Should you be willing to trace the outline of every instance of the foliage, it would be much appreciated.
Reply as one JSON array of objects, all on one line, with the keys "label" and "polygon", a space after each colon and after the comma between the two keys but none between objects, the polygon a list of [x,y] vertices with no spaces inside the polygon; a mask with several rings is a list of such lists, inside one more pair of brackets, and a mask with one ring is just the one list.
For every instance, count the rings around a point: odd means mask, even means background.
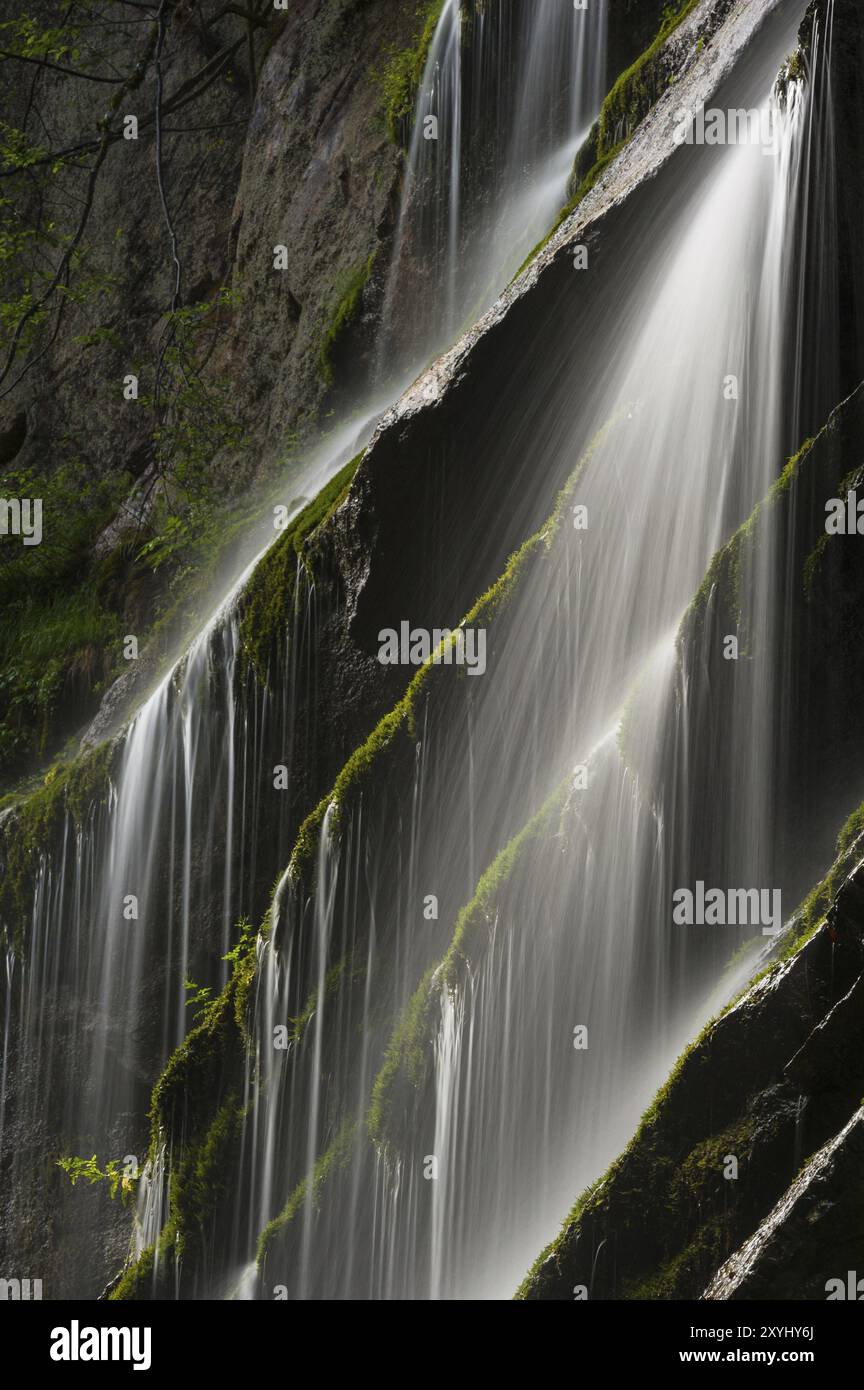
[{"label": "foliage", "polygon": [[343,276],[339,287],[337,301],[324,336],[318,359],[318,367],[322,378],[328,386],[333,384],[334,376],[332,362],[333,351],[340,337],[356,318],[361,306],[363,291],[371,275],[377,252],[375,249],[369,257]]},{"label": "foliage", "polygon": [[245,588],[241,605],[240,636],[244,663],[253,669],[260,680],[266,683],[271,655],[280,649],[292,613],[298,562],[309,563],[307,543],[341,503],[347,492],[362,457],[362,452],[349,461],[324,487],[320,492],[290,523],[284,533],[259,563]]},{"label": "foliage", "polygon": [[110,1199],[114,1200],[119,1191],[122,1202],[126,1205],[134,1195],[136,1179],[122,1172],[123,1160],[110,1160],[103,1170],[99,1168],[95,1154],[88,1159],[77,1157],[64,1157],[57,1160],[57,1164],[67,1175],[74,1187],[82,1179],[91,1185],[107,1181]]},{"label": "foliage", "polygon": [[11,466],[0,473],[0,496],[41,499],[43,537],[40,545],[26,548],[15,536],[0,537],[0,772],[13,770],[49,748],[60,703],[65,699],[72,714],[79,709],[82,691],[98,692],[119,650],[122,627],[119,614],[101,596],[92,569],[92,540],[112,515],[126,486],[120,478],[100,479],[91,475],[84,460],[72,457],[47,478],[37,478],[31,470]]},{"label": "foliage", "polygon": [[443,0],[426,0],[418,8],[417,13],[420,24],[413,42],[403,49],[390,48],[385,67],[373,74],[381,93],[382,109],[388,134],[394,143],[399,143],[412,114],[416,91],[422,79],[430,44],[443,7]]},{"label": "foliage", "polygon": [[241,451],[247,440],[234,407],[230,379],[209,375],[206,370],[224,313],[236,307],[237,295],[223,287],[213,301],[178,309],[165,318],[165,346],[161,354],[153,394],[142,397],[142,405],[152,408],[156,422],[152,438],[154,463],[158,480],[158,511],[154,526],[156,534],[143,545],[140,554],[155,570],[176,559],[201,542],[202,532],[214,540],[219,510],[212,484],[213,458],[223,450]]}]

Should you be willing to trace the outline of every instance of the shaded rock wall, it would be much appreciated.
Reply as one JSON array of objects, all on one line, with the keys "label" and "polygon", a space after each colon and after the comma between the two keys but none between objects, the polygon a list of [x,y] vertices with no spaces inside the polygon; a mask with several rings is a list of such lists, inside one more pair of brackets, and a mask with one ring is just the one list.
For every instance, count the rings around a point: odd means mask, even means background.
[{"label": "shaded rock wall", "polygon": [[[820,1208],[817,1197],[835,1160],[839,1180],[845,1157],[858,1144],[860,1078],[854,1069],[840,1072],[818,1045],[825,1028],[831,1028],[839,1045],[855,1047],[861,1025],[851,1000],[860,987],[864,957],[861,906],[863,844],[859,836],[842,858],[854,870],[839,890],[829,921],[786,961],[774,965],[729,1011],[713,1022],[680,1061],[624,1155],[580,1201],[554,1244],[538,1260],[518,1295],[527,1299],[573,1299],[575,1286],[583,1286],[589,1298],[696,1298],[710,1285],[707,1297],[824,1297],[825,1281],[860,1262],[862,1251],[860,1226],[847,1226],[847,1236],[836,1245],[833,1238],[859,1202],[857,1183],[840,1184]],[[801,1223],[808,1205],[825,1226],[802,1241]],[[786,1244],[796,1260],[782,1271],[774,1263]],[[738,1161],[738,1177],[724,1177],[730,1156]],[[712,1276],[728,1258],[730,1264],[712,1281]]]}]

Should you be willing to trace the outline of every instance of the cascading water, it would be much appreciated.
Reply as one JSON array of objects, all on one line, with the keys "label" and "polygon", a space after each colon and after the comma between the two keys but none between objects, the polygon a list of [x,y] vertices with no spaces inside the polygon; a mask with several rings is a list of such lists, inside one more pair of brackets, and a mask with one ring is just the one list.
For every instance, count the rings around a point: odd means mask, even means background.
[{"label": "cascading water", "polygon": [[[529,6],[504,0],[494,5],[466,7],[460,0],[445,0],[418,92],[379,345],[381,369],[391,364],[395,352],[424,358],[441,349],[487,307],[550,226],[562,204],[575,154],[599,108],[605,76],[606,0],[598,0],[582,11],[556,0],[533,0]],[[406,325],[399,316],[406,293],[415,301],[419,290],[423,312]]]},{"label": "cascading water", "polygon": [[[297,608],[308,604],[305,640],[295,642],[285,687],[275,695],[249,675],[239,678],[238,605],[255,560],[239,576],[188,652],[142,707],[106,763],[111,795],[77,827],[68,814],[58,844],[41,853],[22,971],[16,975],[11,956],[5,984],[0,1136],[4,1133],[9,1078],[17,1064],[15,1134],[37,1133],[45,1095],[61,1096],[57,1153],[125,1156],[134,1167],[149,1143],[144,1124],[150,1089],[167,1056],[189,1030],[189,979],[217,988],[225,980],[234,924],[245,915],[260,914],[262,884],[285,853],[283,823],[262,806],[261,789],[277,758],[291,762],[298,702],[292,682],[313,688],[310,671],[296,667],[315,646],[313,599],[299,573]],[[421,88],[406,196],[390,283],[404,282],[403,249],[409,220],[419,217],[411,236],[415,255],[429,249],[435,292],[419,357],[449,338],[474,304],[493,297],[557,210],[577,133],[598,103],[604,61],[602,4],[589,20],[544,0],[533,11],[494,18],[480,5],[474,14],[471,81],[462,72],[464,7],[447,2],[433,40],[427,73],[441,108],[443,158],[432,181],[416,175],[427,147],[418,142],[428,87]],[[463,99],[478,130],[489,126],[490,97],[502,88],[506,71],[515,124],[493,138],[490,238],[470,265],[460,259],[477,234],[479,213],[464,196]],[[318,985],[313,1017],[312,1080],[299,1078],[287,1123],[309,1104],[301,1169],[315,1161],[320,1099],[314,1077],[326,1036],[330,908],[316,906]],[[313,496],[366,441],[388,397],[379,390],[361,403],[352,422],[335,432],[291,483],[295,491]],[[254,1236],[283,1197],[275,1147],[282,1117],[276,1105],[259,1105],[263,1128],[251,1155],[258,1180],[250,1186],[248,1229]],[[162,1148],[144,1172],[139,1190],[136,1250],[152,1243],[165,1217],[171,1155]],[[260,993],[265,1013],[292,987],[292,961],[263,951]],[[11,1181],[26,1191],[32,1155],[16,1141],[10,1149]],[[446,230],[429,228],[429,210],[437,207],[440,176],[448,180]],[[403,388],[417,367],[389,359],[388,392]],[[63,1266],[64,1239],[54,1287],[80,1280],[81,1260]],[[359,1066],[360,1088],[372,1082],[372,1029]],[[536,85],[541,69],[552,75],[554,102]],[[263,1070],[251,1061],[248,1082],[250,1098]],[[20,1062],[8,1056],[13,1025]],[[530,213],[517,204],[530,186]],[[274,911],[273,940],[282,940]],[[402,993],[412,968],[405,960]],[[75,1243],[71,1222],[64,1243]],[[304,1269],[313,1259],[307,1242]]]},{"label": "cascading water", "polygon": [[[578,1191],[615,1154],[694,1025],[746,979],[754,954],[717,985],[717,968],[743,937],[691,941],[672,930],[672,891],[700,874],[698,836],[674,837],[682,808],[663,802],[662,732],[673,687],[675,629],[716,548],[766,491],[798,436],[778,345],[796,333],[794,242],[812,115],[803,88],[789,83],[782,103],[768,96],[804,10],[792,5],[747,78],[775,119],[770,159],[758,145],[696,151],[687,165],[687,192],[642,239],[638,272],[628,286],[609,341],[627,344],[586,407],[572,408],[580,386],[562,372],[545,436],[532,441],[537,476],[561,476],[560,457],[586,455],[574,497],[590,520],[512,600],[491,680],[452,698],[446,716],[419,730],[414,786],[399,818],[387,817],[369,792],[335,839],[329,817],[323,827],[313,899],[279,894],[279,925],[268,942],[269,1004],[256,1021],[259,1055],[266,1058],[254,1124],[268,1132],[257,1147],[271,1196],[297,1194],[263,1243],[265,1289],[284,1284],[292,1297],[507,1297]],[[399,1093],[387,1060],[370,1095],[369,1049],[384,1053],[378,1015],[398,1010],[449,937],[447,926],[418,935],[416,902],[446,879],[467,902],[477,875],[532,813],[552,799],[540,845],[516,865],[495,905],[485,948],[435,977],[409,1008],[395,1043],[409,1075],[418,1070],[415,1022],[432,1011],[429,1080]],[[722,852],[724,882],[782,884],[790,870],[771,856],[767,710],[740,711],[743,775]],[[318,995],[310,1023],[314,1045],[300,1035],[290,1056],[275,1057],[269,1044],[272,1021],[299,1016],[304,964],[315,938],[317,978],[362,966],[362,987],[341,999],[336,1017]],[[556,794],[574,763],[587,769],[587,787]],[[584,1052],[573,1047],[574,1029],[586,1025],[590,1041]],[[376,1155],[363,1137],[368,1124],[380,1147]]]},{"label": "cascading water", "polygon": [[[231,1227],[193,1294],[311,1297],[507,1297],[571,1203],[632,1133],[642,1108],[692,1030],[746,979],[755,952],[717,979],[739,938],[693,939],[671,932],[671,890],[701,874],[701,837],[689,826],[686,686],[681,696],[675,630],[713,552],[764,493],[798,438],[801,324],[796,276],[818,251],[792,244],[806,201],[818,140],[808,89],[792,81],[778,105],[773,156],[751,147],[678,152],[674,194],[641,231],[613,293],[590,381],[571,365],[574,330],[552,336],[513,400],[502,405],[503,477],[511,464],[530,513],[582,458],[559,537],[507,607],[485,681],[456,681],[440,705],[420,703],[406,777],[380,791],[373,783],[343,819],[334,802],[323,814],[310,881],[283,870],[295,827],[261,795],[277,761],[291,767],[315,693],[316,587],[298,562],[289,663],[275,687],[245,668],[238,630],[249,565],[180,663],[159,685],[111,756],[109,799],[40,856],[25,952],[7,957],[0,1085],[0,1145],[4,1138],[10,1077],[16,1077],[16,1133],[35,1131],[46,1094],[62,1094],[65,1151],[113,1156],[148,1144],[142,1121],[155,1076],[188,1029],[187,978],[224,984],[235,922],[270,911],[257,943],[254,1000],[239,1108],[243,1121]],[[492,299],[558,211],[576,147],[598,105],[604,66],[605,5],[580,11],[563,0],[467,7],[446,0],[418,96],[379,349],[380,376],[398,380]],[[735,712],[742,765],[734,802],[723,806],[713,863],[732,882],[786,883],[771,836],[773,711],[766,697]],[[155,1246],[152,1280],[158,1282],[174,1153],[159,1141],[139,1185],[134,1254]],[[384,400],[373,401],[313,458],[297,485],[311,495],[365,443]],[[805,7],[801,0],[760,48],[743,88],[765,104]],[[525,470],[524,397],[543,388],[544,415]],[[419,332],[399,321],[408,291],[426,280]],[[12,1149],[11,1179],[23,1183],[30,1154]],[[418,927],[418,905],[430,894],[441,911]],[[171,1264],[172,1292],[189,1296],[181,1263]],[[16,1075],[11,1039],[37,1067]],[[585,507],[587,530],[571,525],[570,506]],[[671,708],[681,744],[667,745]],[[760,625],[777,621],[766,599]]]},{"label": "cascading water", "polygon": [[[248,903],[260,900],[260,878],[273,872],[256,845],[281,833],[259,794],[276,760],[293,747],[292,711],[247,674],[248,689],[237,679],[239,600],[258,560],[246,566],[182,660],[162,680],[108,756],[109,795],[78,829],[67,811],[58,844],[41,852],[22,973],[15,998],[11,963],[4,998],[5,1060],[14,1010],[20,1071],[15,1075],[16,1133],[36,1130],[46,1095],[62,1098],[56,1142],[59,1154],[121,1155],[133,1176],[149,1141],[142,1123],[154,1077],[189,1029],[189,978],[219,989],[224,982],[233,929]],[[378,405],[372,420],[345,425],[308,463],[301,484],[314,494],[355,451],[382,408]],[[164,1213],[164,1156],[146,1176],[139,1196],[142,1229],[152,1238]],[[17,1142],[9,1152],[13,1175],[24,1188],[31,1157]],[[4,1123],[8,1088],[5,1062],[0,1099],[0,1133]],[[305,649],[302,620],[297,622],[298,652]]]}]

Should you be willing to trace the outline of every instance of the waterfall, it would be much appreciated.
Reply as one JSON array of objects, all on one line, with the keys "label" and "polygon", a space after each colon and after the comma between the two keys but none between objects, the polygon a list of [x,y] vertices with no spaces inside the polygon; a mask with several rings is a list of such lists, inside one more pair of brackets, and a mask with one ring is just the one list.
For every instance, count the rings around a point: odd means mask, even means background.
[{"label": "waterfall", "polygon": [[[287,866],[297,827],[267,796],[278,763],[293,781],[315,711],[319,633],[315,581],[298,561],[285,666],[262,677],[242,653],[243,595],[275,535],[260,533],[200,633],[103,755],[107,795],[40,849],[25,944],[7,956],[0,1070],[0,1146],[8,1135],[7,1100],[15,1078],[15,1132],[37,1132],[46,1095],[63,1096],[59,1144],[69,1153],[141,1161],[132,1255],[155,1246],[154,1287],[168,1258],[176,1296],[447,1299],[508,1297],[574,1201],[620,1150],[682,1046],[747,980],[761,945],[746,928],[718,935],[672,925],[672,891],[716,872],[718,882],[788,887],[796,875],[771,830],[777,795],[775,688],[782,677],[770,638],[783,620],[767,581],[770,549],[749,579],[761,600],[754,631],[735,634],[743,650],[760,640],[769,658],[731,702],[736,743],[718,809],[688,765],[700,713],[699,680],[675,640],[714,551],[748,518],[799,441],[807,363],[801,277],[815,262],[830,306],[829,261],[808,235],[832,192],[814,173],[827,138],[818,82],[774,85],[806,6],[794,0],[727,86],[730,105],[757,101],[772,144],[679,149],[636,231],[616,241],[596,341],[579,316],[578,277],[536,355],[526,349],[518,391],[501,401],[502,478],[512,479],[525,515],[536,515],[567,482],[563,526],[549,528],[538,558],[491,624],[489,674],[433,687],[419,698],[399,776],[370,776],[347,809],[328,802],[307,867]],[[367,444],[390,395],[493,301],[560,210],[575,154],[598,109],[605,75],[606,4],[444,2],[417,95],[377,348],[377,375],[352,415],[310,452],[291,488],[313,496]],[[165,1134],[149,1135],[145,1120],[153,1081],[226,979],[238,921],[262,922],[240,1098],[240,1159],[232,1181],[230,1228],[193,1278],[157,1245],[168,1216],[173,1154]],[[72,1286],[92,1241],[62,1212]],[[11,1145],[8,1172],[25,1187],[32,1155]],[[814,64],[823,75],[831,31],[816,42]],[[495,526],[494,505],[471,525]]]},{"label": "waterfall", "polygon": [[[105,757],[108,793],[79,826],[67,813],[57,841],[42,848],[18,979],[9,960],[4,997],[0,1136],[4,1135],[12,1028],[20,1065],[16,1124],[21,1133],[37,1132],[46,1095],[62,1096],[57,1154],[122,1158],[141,1171],[133,1254],[152,1244],[165,1219],[171,1156],[162,1146],[148,1162],[147,1109],[154,1080],[209,995],[223,985],[236,922],[263,916],[265,887],[290,848],[282,818],[266,809],[261,789],[299,744],[298,691],[314,703],[315,589],[299,571],[289,667],[277,692],[246,670],[240,673],[239,611],[246,585],[276,535],[264,520],[244,560],[190,648],[162,679]],[[411,355],[380,352],[387,370],[354,405],[353,413],[311,452],[291,481],[292,495],[313,496],[367,443],[386,404],[411,381],[417,369],[474,311],[492,300],[560,207],[573,151],[599,101],[604,65],[603,3],[588,18],[548,0],[531,7],[464,5],[447,0],[434,34],[416,113],[386,303],[405,293],[405,247],[410,238],[414,266],[427,262],[431,297],[424,334]],[[257,1117],[248,1127],[246,1156],[252,1171],[238,1246],[246,1250],[284,1198],[279,1142],[284,1126],[301,1126],[299,1174],[314,1167],[327,1098],[316,1083],[328,1032],[348,1025],[328,1003],[333,927],[327,874],[339,875],[339,859],[322,852],[321,883],[314,914],[317,945],[315,998],[293,999],[292,990],[306,986],[276,894],[271,914],[273,935],[260,954],[259,1021],[267,1033],[285,1001],[310,1025],[312,1044],[309,1062],[286,1061],[293,1088],[289,1101],[274,1100],[285,1088],[262,1047],[247,1060],[247,1095]],[[76,1233],[74,1220],[59,1245],[55,1287],[76,1287],[99,1232]],[[482,187],[468,168],[470,131],[491,144],[489,180]],[[374,1075],[374,1029],[370,1027],[357,1070],[359,1090],[367,1089]],[[31,1156],[11,1147],[11,1181],[27,1189]],[[422,135],[423,117],[437,112],[441,124],[435,162]],[[314,1251],[307,1235],[301,1263],[301,1288],[311,1284]],[[493,97],[513,116],[499,131],[489,117]],[[314,1193],[310,1178],[304,1209],[306,1230],[311,1232]],[[470,17],[473,33],[466,65],[464,25]],[[406,958],[399,997],[413,968]],[[250,1286],[238,1272],[235,1297]]]},{"label": "waterfall", "polygon": [[[460,0],[446,0],[430,47],[416,102],[379,345],[379,371],[405,351],[421,361],[444,348],[488,306],[550,226],[563,203],[574,156],[599,108],[605,75],[606,37],[606,0],[598,0],[583,11],[558,0],[533,0],[529,6],[509,0],[467,6]],[[412,306],[410,323],[403,320],[406,293]]]},{"label": "waterfall", "polygon": [[[270,1083],[259,1092],[265,1114],[281,1109],[271,1133],[285,1206],[261,1251],[263,1297],[277,1284],[302,1297],[507,1297],[584,1186],[596,1179],[636,1126],[640,1114],[686,1040],[748,978],[761,942],[734,961],[754,930],[673,929],[672,891],[701,877],[703,844],[674,795],[676,764],[665,737],[678,679],[675,632],[715,550],[762,498],[796,443],[799,421],[788,408],[784,345],[797,357],[796,234],[811,134],[808,88],[792,80],[781,97],[773,89],[805,9],[798,4],[766,38],[728,99],[737,108],[754,96],[774,135],[768,152],[752,144],[686,151],[676,194],[630,244],[598,354],[604,369],[586,383],[569,368],[567,339],[546,344],[544,363],[554,375],[542,430],[532,438],[532,474],[548,482],[584,459],[570,502],[587,509],[587,529],[572,528],[510,601],[490,680],[457,684],[437,712],[425,704],[413,785],[396,809],[385,782],[359,796],[333,844],[329,818],[310,899],[289,891],[268,951],[297,965],[319,931],[308,920],[326,902],[331,968],[363,967],[358,989],[340,992],[341,1017],[315,1021],[314,1048],[297,1039],[276,1098]],[[738,799],[727,802],[722,884],[789,886],[790,866],[773,861],[769,705],[738,714]],[[484,864],[501,880],[492,901],[482,879],[473,910],[478,941],[444,960],[457,905],[469,903]],[[314,1170],[287,1117],[312,1114],[310,1091],[317,1092]],[[440,926],[423,925],[417,903],[435,889],[448,904]],[[296,1017],[303,996],[296,983],[279,1001],[275,1018]],[[367,1057],[371,1039],[384,1062],[370,1095]],[[379,1019],[401,1009],[403,1022],[389,1043]],[[270,1044],[259,1015],[255,1026],[261,1052]],[[679,762],[688,743],[679,726]]]},{"label": "waterfall", "polygon": [[[142,1175],[135,1245],[151,1243],[165,1215],[166,1158],[144,1165],[149,1141],[145,1122],[153,1082],[193,1022],[189,986],[216,993],[225,982],[235,925],[262,896],[262,877],[271,879],[282,850],[278,826],[261,795],[261,785],[272,784],[272,769],[296,739],[290,700],[279,702],[251,671],[238,678],[239,603],[262,554],[242,568],[183,658],[164,676],[116,743],[105,746],[107,793],[78,826],[68,810],[56,840],[41,847],[32,907],[15,995],[11,951],[4,1000],[4,1055],[0,1103],[0,1135],[4,1127],[11,1074],[16,1094],[16,1132],[37,1132],[47,1095],[60,1113],[55,1156],[97,1154],[100,1161],[127,1159]],[[300,488],[315,494],[368,437],[384,403],[375,404],[367,421],[352,419],[308,457]],[[27,1187],[31,1154],[16,1144],[8,1150],[13,1180]],[[298,659],[315,641],[314,621],[295,617]],[[10,1027],[18,1036],[9,1059]],[[273,838],[267,854],[257,847]]]}]

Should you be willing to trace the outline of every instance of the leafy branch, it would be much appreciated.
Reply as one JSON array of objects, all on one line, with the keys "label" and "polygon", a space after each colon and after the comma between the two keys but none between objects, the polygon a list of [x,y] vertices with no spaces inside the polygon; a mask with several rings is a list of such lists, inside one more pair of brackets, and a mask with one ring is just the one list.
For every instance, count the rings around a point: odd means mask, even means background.
[{"label": "leafy branch", "polygon": [[80,1179],[91,1185],[107,1181],[110,1199],[114,1200],[119,1193],[122,1202],[126,1204],[134,1197],[136,1178],[122,1172],[123,1160],[110,1160],[103,1170],[99,1168],[95,1154],[88,1159],[77,1157],[64,1157],[56,1161],[58,1166],[66,1173],[74,1188]]}]

